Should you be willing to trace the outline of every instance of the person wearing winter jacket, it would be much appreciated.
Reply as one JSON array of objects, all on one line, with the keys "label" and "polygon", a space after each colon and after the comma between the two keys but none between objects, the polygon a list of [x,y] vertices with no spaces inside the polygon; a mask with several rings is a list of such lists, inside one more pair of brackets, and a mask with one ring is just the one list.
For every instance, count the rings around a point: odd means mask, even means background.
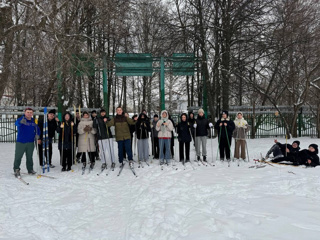
[{"label": "person wearing winter jacket", "polygon": [[[190,142],[192,141],[191,130],[192,127],[191,126],[187,120],[187,114],[183,113],[181,116],[180,123],[178,123],[177,130],[179,145],[179,150],[180,162],[184,162],[184,158],[185,162],[189,162],[190,160]],[[186,158],[185,159],[184,156],[184,148],[185,150],[185,154]]]},{"label": "person wearing winter jacket", "polygon": [[[162,110],[164,111],[161,111],[161,119],[157,122],[156,126],[156,130],[158,131],[159,144],[160,148],[159,147],[160,159],[160,165],[163,165],[165,160],[166,160],[166,164],[169,164],[171,159],[170,146],[171,137],[172,137],[173,126],[172,122],[168,119],[168,113],[166,110]],[[164,148],[168,150],[168,149],[170,150],[164,152]]]},{"label": "person wearing winter jacket", "polygon": [[176,125],[173,119],[169,113],[168,114],[168,119],[172,122],[173,128],[173,130],[171,132],[171,138],[170,147],[171,157],[174,158],[174,135],[175,137],[174,132],[176,128]]},{"label": "person wearing winter jacket", "polygon": [[94,169],[93,168],[95,164],[95,154],[96,150],[95,143],[95,138],[96,130],[93,126],[93,122],[91,118],[90,117],[88,112],[83,112],[83,116],[80,121],[78,125],[79,140],[78,145],[79,151],[81,154],[81,161],[83,164],[82,170],[86,168],[86,154],[87,152],[89,157],[90,163],[90,169]]},{"label": "person wearing winter jacket", "polygon": [[62,171],[69,171],[71,170],[72,162],[73,162],[72,155],[73,142],[74,138],[73,139],[72,133],[72,131],[74,135],[76,132],[76,127],[72,120],[71,115],[68,111],[63,115],[62,120],[62,122],[58,122],[57,132],[59,133],[59,137],[58,148],[60,152],[60,162],[62,166]]},{"label": "person wearing winter jacket", "polygon": [[[194,116],[194,113],[192,112],[190,112],[188,116],[188,122],[191,127],[192,126],[194,125],[196,120]],[[191,130],[192,138],[194,142],[194,147],[195,145],[195,133],[194,135],[195,129],[192,127],[191,128]]]},{"label": "person wearing winter jacket", "polygon": [[212,123],[209,123],[208,119],[205,118],[204,111],[203,109],[199,109],[198,112],[198,116],[193,126],[195,130],[195,143],[197,158],[198,161],[200,161],[201,152],[200,149],[201,145],[202,147],[202,151],[203,161],[206,162],[207,160],[207,149],[206,145],[207,143],[208,129],[209,129],[214,126],[213,125]]},{"label": "person wearing winter jacket", "polygon": [[230,162],[230,152],[232,140],[232,135],[235,128],[235,126],[234,122],[230,119],[228,115],[228,111],[222,111],[221,118],[216,122],[215,126],[214,126],[218,133],[218,139],[220,156],[220,160],[224,162],[225,155],[228,162],[229,160]]},{"label": "person wearing winter jacket", "polygon": [[[48,141],[49,157],[48,162],[50,166],[50,168],[54,168],[55,167],[52,163],[52,145],[53,139],[55,135],[59,121],[59,120],[56,116],[55,118],[56,111],[57,110],[53,109],[48,112],[47,116],[48,136]],[[43,119],[39,119],[38,124],[40,130],[40,134],[38,147],[39,157],[39,162],[42,167],[43,163],[43,148],[42,144],[43,138],[43,129],[44,119],[42,118]],[[45,158],[47,158],[47,151],[45,151]]]},{"label": "person wearing winter jacket", "polygon": [[115,134],[116,140],[118,144],[118,148],[119,164],[123,164],[123,149],[124,147],[127,154],[130,166],[131,165],[133,165],[133,159],[131,145],[131,135],[129,125],[135,125],[136,122],[132,119],[128,117],[127,117],[123,114],[123,110],[121,107],[117,107],[116,112],[117,113],[115,117],[106,123],[108,127],[114,126],[115,128]]},{"label": "person wearing winter jacket", "polygon": [[37,173],[33,169],[33,157],[34,145],[38,138],[39,138],[39,134],[40,130],[33,118],[33,108],[26,108],[23,116],[17,119],[15,123],[18,131],[17,140],[15,148],[15,155],[13,167],[15,177],[20,177],[20,167],[22,158],[25,152],[26,154],[26,166],[29,174],[33,174]]},{"label": "person wearing winter jacket", "polygon": [[100,148],[100,158],[102,162],[101,168],[104,169],[107,167],[107,156],[109,156],[111,160],[111,167],[114,168],[115,166],[115,159],[114,148],[111,130],[106,125],[107,119],[106,112],[103,108],[100,111],[100,116],[96,117],[96,118],[93,122],[93,128],[95,128],[97,132],[96,137],[97,135],[99,150]]},{"label": "person wearing winter jacket", "polygon": [[297,156],[296,155],[299,151],[300,149],[299,144],[300,146],[300,141],[296,140],[297,141],[293,141],[292,145],[290,144],[282,144],[276,139],[274,140],[275,144],[270,148],[265,157],[265,159],[268,159],[270,156],[272,152],[273,156],[273,160],[278,159],[276,158],[288,157],[294,159],[292,158]]},{"label": "person wearing winter jacket", "polygon": [[235,159],[239,159],[246,160],[246,143],[247,145],[246,139],[246,135],[247,133],[250,129],[250,127],[247,122],[243,117],[243,113],[239,112],[234,122],[235,126],[235,129],[233,133],[233,137],[235,140],[235,148],[234,157]]},{"label": "person wearing winter jacket", "polygon": [[149,157],[149,142],[148,144],[149,137],[149,133],[151,130],[149,119],[145,113],[141,113],[138,118],[136,124],[136,131],[138,142],[138,157],[139,163],[142,161],[148,161]]},{"label": "person wearing winter jacket", "polygon": [[[276,163],[278,163],[284,161],[288,161],[293,163],[293,165],[304,165],[308,167],[315,167],[319,165],[318,149],[318,145],[316,144],[310,144],[308,148],[303,150],[299,151],[300,147],[295,147],[293,151],[287,153],[287,156],[281,157],[271,160],[271,162]],[[294,143],[292,145],[294,146],[298,143]]]},{"label": "person wearing winter jacket", "polygon": [[[100,155],[99,150],[99,148],[97,136],[96,134],[95,144],[96,148],[96,152],[95,156],[96,160],[100,160],[99,155]],[[96,110],[92,110],[91,113],[91,118],[93,122],[94,123],[98,116],[97,117],[97,112]]]},{"label": "person wearing winter jacket", "polygon": [[151,132],[152,136],[152,143],[153,147],[152,151],[154,158],[155,159],[159,159],[159,146],[158,131],[156,129],[156,125],[159,119],[158,115],[156,113],[153,118],[152,124],[152,128]]}]

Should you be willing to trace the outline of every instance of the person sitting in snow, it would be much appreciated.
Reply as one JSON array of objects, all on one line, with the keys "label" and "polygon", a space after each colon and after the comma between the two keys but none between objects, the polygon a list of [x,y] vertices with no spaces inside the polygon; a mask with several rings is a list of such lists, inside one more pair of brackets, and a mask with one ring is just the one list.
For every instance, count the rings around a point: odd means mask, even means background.
[{"label": "person sitting in snow", "polygon": [[300,151],[295,154],[291,154],[290,156],[278,158],[271,161],[275,163],[277,163],[283,161],[288,161],[293,162],[293,165],[304,165],[307,167],[315,167],[319,165],[320,165],[319,161],[318,152],[318,145],[316,144],[310,144],[308,148]]},{"label": "person sitting in snow", "polygon": [[300,146],[300,141],[297,140],[292,143],[292,145],[288,144],[282,144],[275,139],[274,141],[275,143],[266,154],[265,159],[268,159],[271,153],[273,154],[273,159],[275,159],[285,157],[295,157],[295,156],[299,151],[300,149],[299,144]]}]

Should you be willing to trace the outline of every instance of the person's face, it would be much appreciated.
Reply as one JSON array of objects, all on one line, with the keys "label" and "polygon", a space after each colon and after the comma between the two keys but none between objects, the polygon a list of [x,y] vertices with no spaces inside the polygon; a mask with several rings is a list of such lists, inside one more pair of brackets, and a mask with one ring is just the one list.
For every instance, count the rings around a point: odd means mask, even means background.
[{"label": "person's face", "polygon": [[141,112],[147,115],[147,112],[145,111]]},{"label": "person's face", "polygon": [[238,119],[242,119],[242,114],[238,114],[237,117]]},{"label": "person's face", "polygon": [[32,118],[33,114],[33,110],[26,110],[25,113],[25,117],[29,120]]},{"label": "person's face", "polygon": [[315,152],[315,150],[311,145],[309,148],[310,153],[311,152]]},{"label": "person's face", "polygon": [[293,143],[292,146],[293,148],[297,148],[298,146],[298,144],[297,143]]},{"label": "person's face", "polygon": [[97,113],[92,113],[92,116],[95,117],[97,116]]},{"label": "person's face", "polygon": [[53,113],[49,113],[48,116],[48,120],[53,120],[55,116]]},{"label": "person's face", "polygon": [[186,121],[186,116],[184,115],[182,115],[182,121]]},{"label": "person's face", "polygon": [[89,118],[89,115],[88,114],[84,114],[83,117],[84,118]]},{"label": "person's face", "polygon": [[167,113],[165,112],[163,112],[162,115],[163,118],[166,118],[167,117]]},{"label": "person's face", "polygon": [[222,118],[225,118],[223,119],[227,118],[227,114],[222,114]]},{"label": "person's face", "polygon": [[116,113],[117,111],[117,115],[122,115],[123,112],[122,108],[117,108]]},{"label": "person's face", "polygon": [[191,120],[192,119],[194,118],[194,114],[192,112],[190,115]]},{"label": "person's face", "polygon": [[203,117],[205,115],[203,114],[205,113],[201,112],[200,111],[199,116]]},{"label": "person's face", "polygon": [[65,120],[68,121],[70,120],[70,115],[68,114],[65,115]]},{"label": "person's face", "polygon": [[154,120],[157,121],[158,121],[158,117],[154,117]]},{"label": "person's face", "polygon": [[106,114],[106,112],[101,112],[100,114],[103,118]]},{"label": "person's face", "polygon": [[76,112],[76,118],[80,118],[79,112]]},{"label": "person's face", "polygon": [[141,115],[141,119],[144,119],[146,117],[143,115]]}]

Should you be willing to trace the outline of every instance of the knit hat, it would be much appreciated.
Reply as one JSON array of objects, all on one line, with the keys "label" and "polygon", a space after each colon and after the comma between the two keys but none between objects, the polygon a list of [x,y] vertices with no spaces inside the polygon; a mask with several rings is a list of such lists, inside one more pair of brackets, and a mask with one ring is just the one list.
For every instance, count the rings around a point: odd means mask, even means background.
[{"label": "knit hat", "polygon": [[310,144],[309,147],[313,147],[315,149],[315,153],[318,154],[318,145],[316,144]]},{"label": "knit hat", "polygon": [[54,109],[52,109],[47,113],[51,114],[51,113],[55,115],[56,114],[56,110]]},{"label": "knit hat", "polygon": [[152,117],[157,118],[155,117],[159,118],[158,114],[156,114]]},{"label": "knit hat", "polygon": [[228,111],[227,110],[223,110],[221,114],[221,115],[226,114],[228,117]]},{"label": "knit hat", "polygon": [[297,140],[292,142],[295,143],[299,146],[300,146],[300,141]]},{"label": "knit hat", "polygon": [[198,111],[198,114],[203,113],[204,115],[204,111],[201,107]]}]

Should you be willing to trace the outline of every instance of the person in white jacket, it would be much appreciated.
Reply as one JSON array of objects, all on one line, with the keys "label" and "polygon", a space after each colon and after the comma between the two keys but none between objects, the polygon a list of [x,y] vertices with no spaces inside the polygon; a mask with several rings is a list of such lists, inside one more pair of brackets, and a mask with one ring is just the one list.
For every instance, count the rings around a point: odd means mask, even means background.
[{"label": "person in white jacket", "polygon": [[95,151],[96,153],[95,138],[96,130],[93,126],[93,122],[91,118],[89,118],[89,114],[87,112],[83,112],[83,117],[79,123],[78,128],[79,137],[78,146],[79,151],[81,154],[82,158],[83,168],[87,167],[86,166],[86,153],[88,153],[90,160],[90,167],[92,170],[95,164]]},{"label": "person in white jacket", "polygon": [[164,109],[161,113],[161,119],[157,122],[156,129],[158,132],[159,143],[160,161],[160,165],[164,165],[164,160],[166,160],[166,164],[170,164],[171,155],[170,148],[171,144],[171,140],[173,128],[173,124],[172,123],[168,118],[168,112]]}]

